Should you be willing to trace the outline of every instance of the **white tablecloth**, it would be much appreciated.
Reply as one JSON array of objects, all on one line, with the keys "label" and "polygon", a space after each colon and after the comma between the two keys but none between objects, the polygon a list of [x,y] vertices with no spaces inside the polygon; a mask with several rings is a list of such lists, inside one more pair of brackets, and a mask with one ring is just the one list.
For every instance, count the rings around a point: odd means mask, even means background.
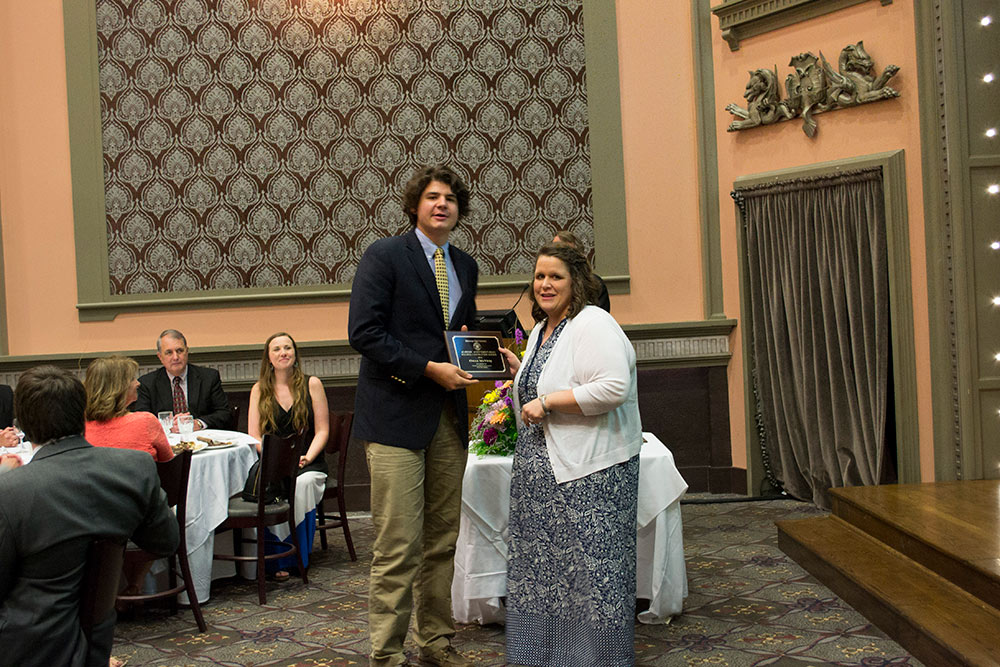
[{"label": "white tablecloth", "polygon": [[[217,449],[207,448],[193,454],[189,478],[186,514],[186,534],[188,557],[195,589],[200,603],[208,602],[213,570],[214,530],[227,518],[229,498],[243,489],[250,468],[257,459],[256,445],[258,441],[247,434],[216,429],[206,429],[192,434],[217,440],[238,443],[233,447]],[[169,434],[168,439],[173,445],[180,441],[179,434]],[[180,599],[181,603],[187,603],[186,595],[182,593]],[[233,574],[235,569],[232,563],[226,563]]]},{"label": "white tablecloth", "polygon": [[[463,482],[463,499],[452,589],[453,614],[458,622],[503,622],[504,612],[500,598],[506,596],[506,577],[509,504],[512,459],[508,457],[470,455]],[[642,623],[662,623],[681,613],[683,601],[688,592],[684,557],[679,500],[688,487],[676,469],[671,452],[651,433],[645,433],[640,458],[639,491],[637,521],[637,597],[650,600],[650,608],[638,615]]]}]

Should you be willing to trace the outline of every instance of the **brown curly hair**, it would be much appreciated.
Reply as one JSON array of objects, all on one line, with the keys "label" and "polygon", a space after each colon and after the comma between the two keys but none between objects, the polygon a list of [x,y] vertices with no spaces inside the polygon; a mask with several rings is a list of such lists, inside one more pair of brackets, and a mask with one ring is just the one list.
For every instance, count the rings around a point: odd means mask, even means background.
[{"label": "brown curly hair", "polygon": [[[550,242],[541,247],[536,255],[536,266],[538,257],[546,256],[558,259],[568,268],[572,293],[570,304],[567,313],[567,318],[572,318],[579,314],[585,306],[595,301],[600,289],[599,284],[594,277],[588,259],[576,248],[566,243],[556,242]],[[547,315],[536,302],[533,285],[534,277],[529,290],[529,297],[532,304],[532,316],[537,323],[546,319]]]},{"label": "brown curly hair", "polygon": [[402,208],[407,215],[411,225],[415,226],[417,222],[416,210],[421,196],[431,181],[437,181],[449,185],[457,200],[458,206],[458,220],[460,221],[469,213],[470,192],[468,188],[455,172],[444,166],[428,166],[420,169],[414,173],[404,188],[402,200]]}]

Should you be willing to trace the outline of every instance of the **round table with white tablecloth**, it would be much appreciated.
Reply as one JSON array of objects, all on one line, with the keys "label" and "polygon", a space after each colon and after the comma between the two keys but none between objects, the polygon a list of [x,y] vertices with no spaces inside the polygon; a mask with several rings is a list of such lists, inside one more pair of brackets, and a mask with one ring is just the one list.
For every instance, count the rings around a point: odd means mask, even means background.
[{"label": "round table with white tablecloth", "polygon": [[[205,429],[186,436],[186,441],[201,436],[219,442],[230,442],[232,446],[208,447],[196,452],[192,457],[187,497],[186,532],[188,557],[194,585],[200,604],[209,600],[213,568],[214,531],[228,516],[229,498],[243,489],[250,468],[258,457],[256,450],[257,440],[244,433],[215,429]],[[181,435],[171,433],[167,438],[173,446],[181,440]],[[182,593],[180,599],[183,604],[187,602],[186,595]]]}]

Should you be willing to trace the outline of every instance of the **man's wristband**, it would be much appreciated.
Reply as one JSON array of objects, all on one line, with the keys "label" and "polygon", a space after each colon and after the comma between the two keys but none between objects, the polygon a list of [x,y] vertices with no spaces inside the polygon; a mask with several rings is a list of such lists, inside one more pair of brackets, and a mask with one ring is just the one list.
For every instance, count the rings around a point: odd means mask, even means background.
[{"label": "man's wristband", "polygon": [[546,395],[541,395],[539,398],[544,414],[547,415],[551,412],[550,411],[547,406],[546,399]]}]

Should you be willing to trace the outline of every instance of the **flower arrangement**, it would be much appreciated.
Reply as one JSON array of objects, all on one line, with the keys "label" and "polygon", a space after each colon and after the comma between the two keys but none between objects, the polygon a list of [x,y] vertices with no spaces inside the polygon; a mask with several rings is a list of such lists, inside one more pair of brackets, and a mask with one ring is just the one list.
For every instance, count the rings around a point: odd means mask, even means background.
[{"label": "flower arrangement", "polygon": [[511,394],[512,381],[496,381],[494,390],[487,393],[478,409],[473,423],[469,450],[478,455],[495,455],[506,456],[513,453],[517,438],[517,427],[513,412],[513,402]]},{"label": "flower arrangement", "polygon": [[[517,426],[513,411],[512,387],[513,381],[495,381],[495,388],[484,396],[475,416],[470,433],[470,451],[480,456],[489,455],[507,456],[513,454],[517,438]],[[513,351],[519,358],[523,357],[525,338],[522,330],[518,326],[515,331]]]}]

